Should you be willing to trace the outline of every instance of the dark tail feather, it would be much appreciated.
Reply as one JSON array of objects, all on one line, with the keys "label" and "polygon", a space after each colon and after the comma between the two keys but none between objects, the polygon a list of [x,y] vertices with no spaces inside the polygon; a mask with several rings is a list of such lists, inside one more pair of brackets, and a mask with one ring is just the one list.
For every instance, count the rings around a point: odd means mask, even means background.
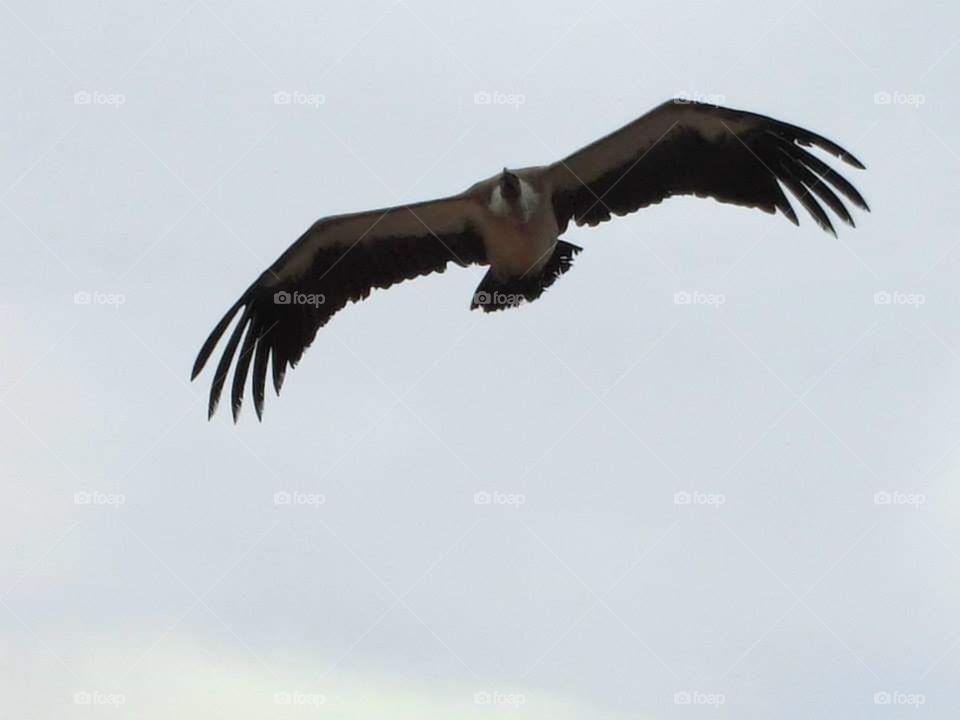
[{"label": "dark tail feather", "polygon": [[502,280],[493,275],[492,270],[488,271],[475,291],[470,310],[479,308],[486,312],[493,312],[517,306],[526,302],[533,302],[562,275],[572,267],[574,257],[582,251],[581,247],[559,240],[551,257],[537,275],[533,274]]}]

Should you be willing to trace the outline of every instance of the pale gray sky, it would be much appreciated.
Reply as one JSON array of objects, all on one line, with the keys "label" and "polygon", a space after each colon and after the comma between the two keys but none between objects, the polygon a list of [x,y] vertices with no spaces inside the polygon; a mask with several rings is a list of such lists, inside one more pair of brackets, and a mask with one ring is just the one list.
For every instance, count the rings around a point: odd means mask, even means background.
[{"label": "pale gray sky", "polygon": [[[252,3],[220,0],[80,3],[0,0],[0,150],[0,320],[5,338],[0,377],[0,482],[0,716],[25,718],[668,718],[953,717],[960,674],[960,490],[960,249],[955,229],[960,155],[957,11],[954,3],[530,1],[461,4],[420,0]],[[836,240],[813,227],[702,200],[679,199],[593,230],[573,228],[565,238],[586,247],[575,268],[534,305],[488,317],[466,310],[482,269],[458,270],[394,288],[339,314],[321,333],[259,425],[249,407],[236,428],[225,413],[205,421],[207,382],[186,382],[195,353],[213,324],[247,284],[318,216],[449,194],[502,168],[551,161],[680,93],[767,114],[825,133],[865,161],[868,172],[847,171],[875,209]],[[715,297],[716,305],[675,305],[678,291]],[[497,93],[497,103],[476,104],[476,93]]]}]

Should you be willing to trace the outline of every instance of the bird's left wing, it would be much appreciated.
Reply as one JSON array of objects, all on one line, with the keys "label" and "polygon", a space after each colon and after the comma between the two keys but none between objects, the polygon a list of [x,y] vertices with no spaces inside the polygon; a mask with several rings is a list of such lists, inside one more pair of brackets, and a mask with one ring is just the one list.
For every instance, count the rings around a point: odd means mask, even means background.
[{"label": "bird's left wing", "polygon": [[237,313],[241,316],[228,340],[213,378],[209,401],[209,415],[213,416],[234,357],[239,349],[231,389],[232,408],[235,421],[241,406],[247,377],[252,363],[252,392],[258,417],[262,417],[268,358],[272,364],[273,387],[279,395],[287,367],[294,367],[321,327],[348,302],[365,299],[372,289],[388,287],[404,280],[444,270],[449,262],[465,265],[486,263],[485,247],[474,223],[475,205],[467,194],[440,200],[320,220],[311,227],[246,290],[215,327],[197,355],[191,379],[197,377]]},{"label": "bird's left wing", "polygon": [[553,191],[552,199],[559,226],[564,230],[572,218],[579,225],[595,225],[616,215],[623,215],[676,195],[694,195],[772,212],[779,210],[795,224],[798,219],[780,185],[788,189],[822,228],[835,234],[830,218],[815,198],[818,198],[843,220],[853,226],[853,219],[834,189],[860,208],[868,210],[867,203],[852,184],[804,147],[816,147],[860,169],[864,167],[851,153],[816,133],[762,115],[693,102],[672,99],[624,127],[547,168]]}]

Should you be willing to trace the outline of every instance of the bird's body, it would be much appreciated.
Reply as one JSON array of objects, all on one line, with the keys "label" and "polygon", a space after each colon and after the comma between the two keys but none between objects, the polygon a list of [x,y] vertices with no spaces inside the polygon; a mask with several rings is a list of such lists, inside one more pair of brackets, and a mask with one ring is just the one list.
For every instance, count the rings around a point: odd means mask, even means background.
[{"label": "bird's body", "polygon": [[694,195],[782,214],[796,224],[798,219],[782,188],[789,190],[822,229],[836,233],[818,199],[850,226],[854,220],[834,189],[858,207],[869,209],[861,194],[845,179],[804,147],[817,147],[860,169],[864,166],[849,153],[820,135],[761,115],[685,101],[671,101],[554,164],[503,172],[477,183],[463,193],[441,199],[319,220],[253,283],[216,326],[199,353],[192,376],[198,375],[237,312],[244,309],[218,364],[211,389],[209,411],[212,416],[238,349],[231,391],[234,419],[240,410],[247,376],[252,366],[252,391],[258,416],[262,414],[268,362],[278,394],[287,368],[296,364],[321,327],[348,302],[362,300],[372,290],[445,269],[448,264],[490,266],[470,304],[488,313],[535,300],[569,269],[580,248],[560,239],[571,222],[591,226],[677,195]]},{"label": "bird's body", "polygon": [[[545,187],[540,177],[540,167],[513,172],[519,182],[519,196],[512,200],[504,198],[499,175],[480,184],[479,199],[479,210],[476,223],[483,241],[491,273],[500,280],[538,274],[553,252],[559,236],[559,229],[551,205],[543,200],[550,197],[550,187]],[[488,201],[482,202],[485,193]]]}]

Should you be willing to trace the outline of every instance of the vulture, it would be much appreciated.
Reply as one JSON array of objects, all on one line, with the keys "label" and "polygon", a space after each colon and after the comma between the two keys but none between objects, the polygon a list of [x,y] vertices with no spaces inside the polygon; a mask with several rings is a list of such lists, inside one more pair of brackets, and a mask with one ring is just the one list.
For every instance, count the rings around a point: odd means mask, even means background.
[{"label": "vulture", "polygon": [[252,367],[251,393],[257,416],[262,419],[268,363],[275,391],[279,394],[287,369],[295,367],[321,327],[349,302],[364,300],[373,290],[446,269],[448,264],[489,266],[473,296],[470,307],[490,313],[533,301],[570,269],[580,247],[558,239],[571,224],[594,226],[678,195],[693,195],[773,213],[778,211],[795,224],[799,222],[785,189],[824,231],[837,235],[825,207],[851,227],[855,223],[842,198],[865,211],[870,209],[857,188],[807,148],[820,150],[862,170],[865,166],[842,147],[814,132],[758,114],[684,100],[670,100],[630,123],[553,164],[502,171],[459,194],[419,203],[320,218],[247,288],[215,326],[196,357],[191,380],[200,373],[235,317],[239,314],[213,375],[207,417],[213,417],[232,365],[231,400],[234,422],[238,417]]}]

